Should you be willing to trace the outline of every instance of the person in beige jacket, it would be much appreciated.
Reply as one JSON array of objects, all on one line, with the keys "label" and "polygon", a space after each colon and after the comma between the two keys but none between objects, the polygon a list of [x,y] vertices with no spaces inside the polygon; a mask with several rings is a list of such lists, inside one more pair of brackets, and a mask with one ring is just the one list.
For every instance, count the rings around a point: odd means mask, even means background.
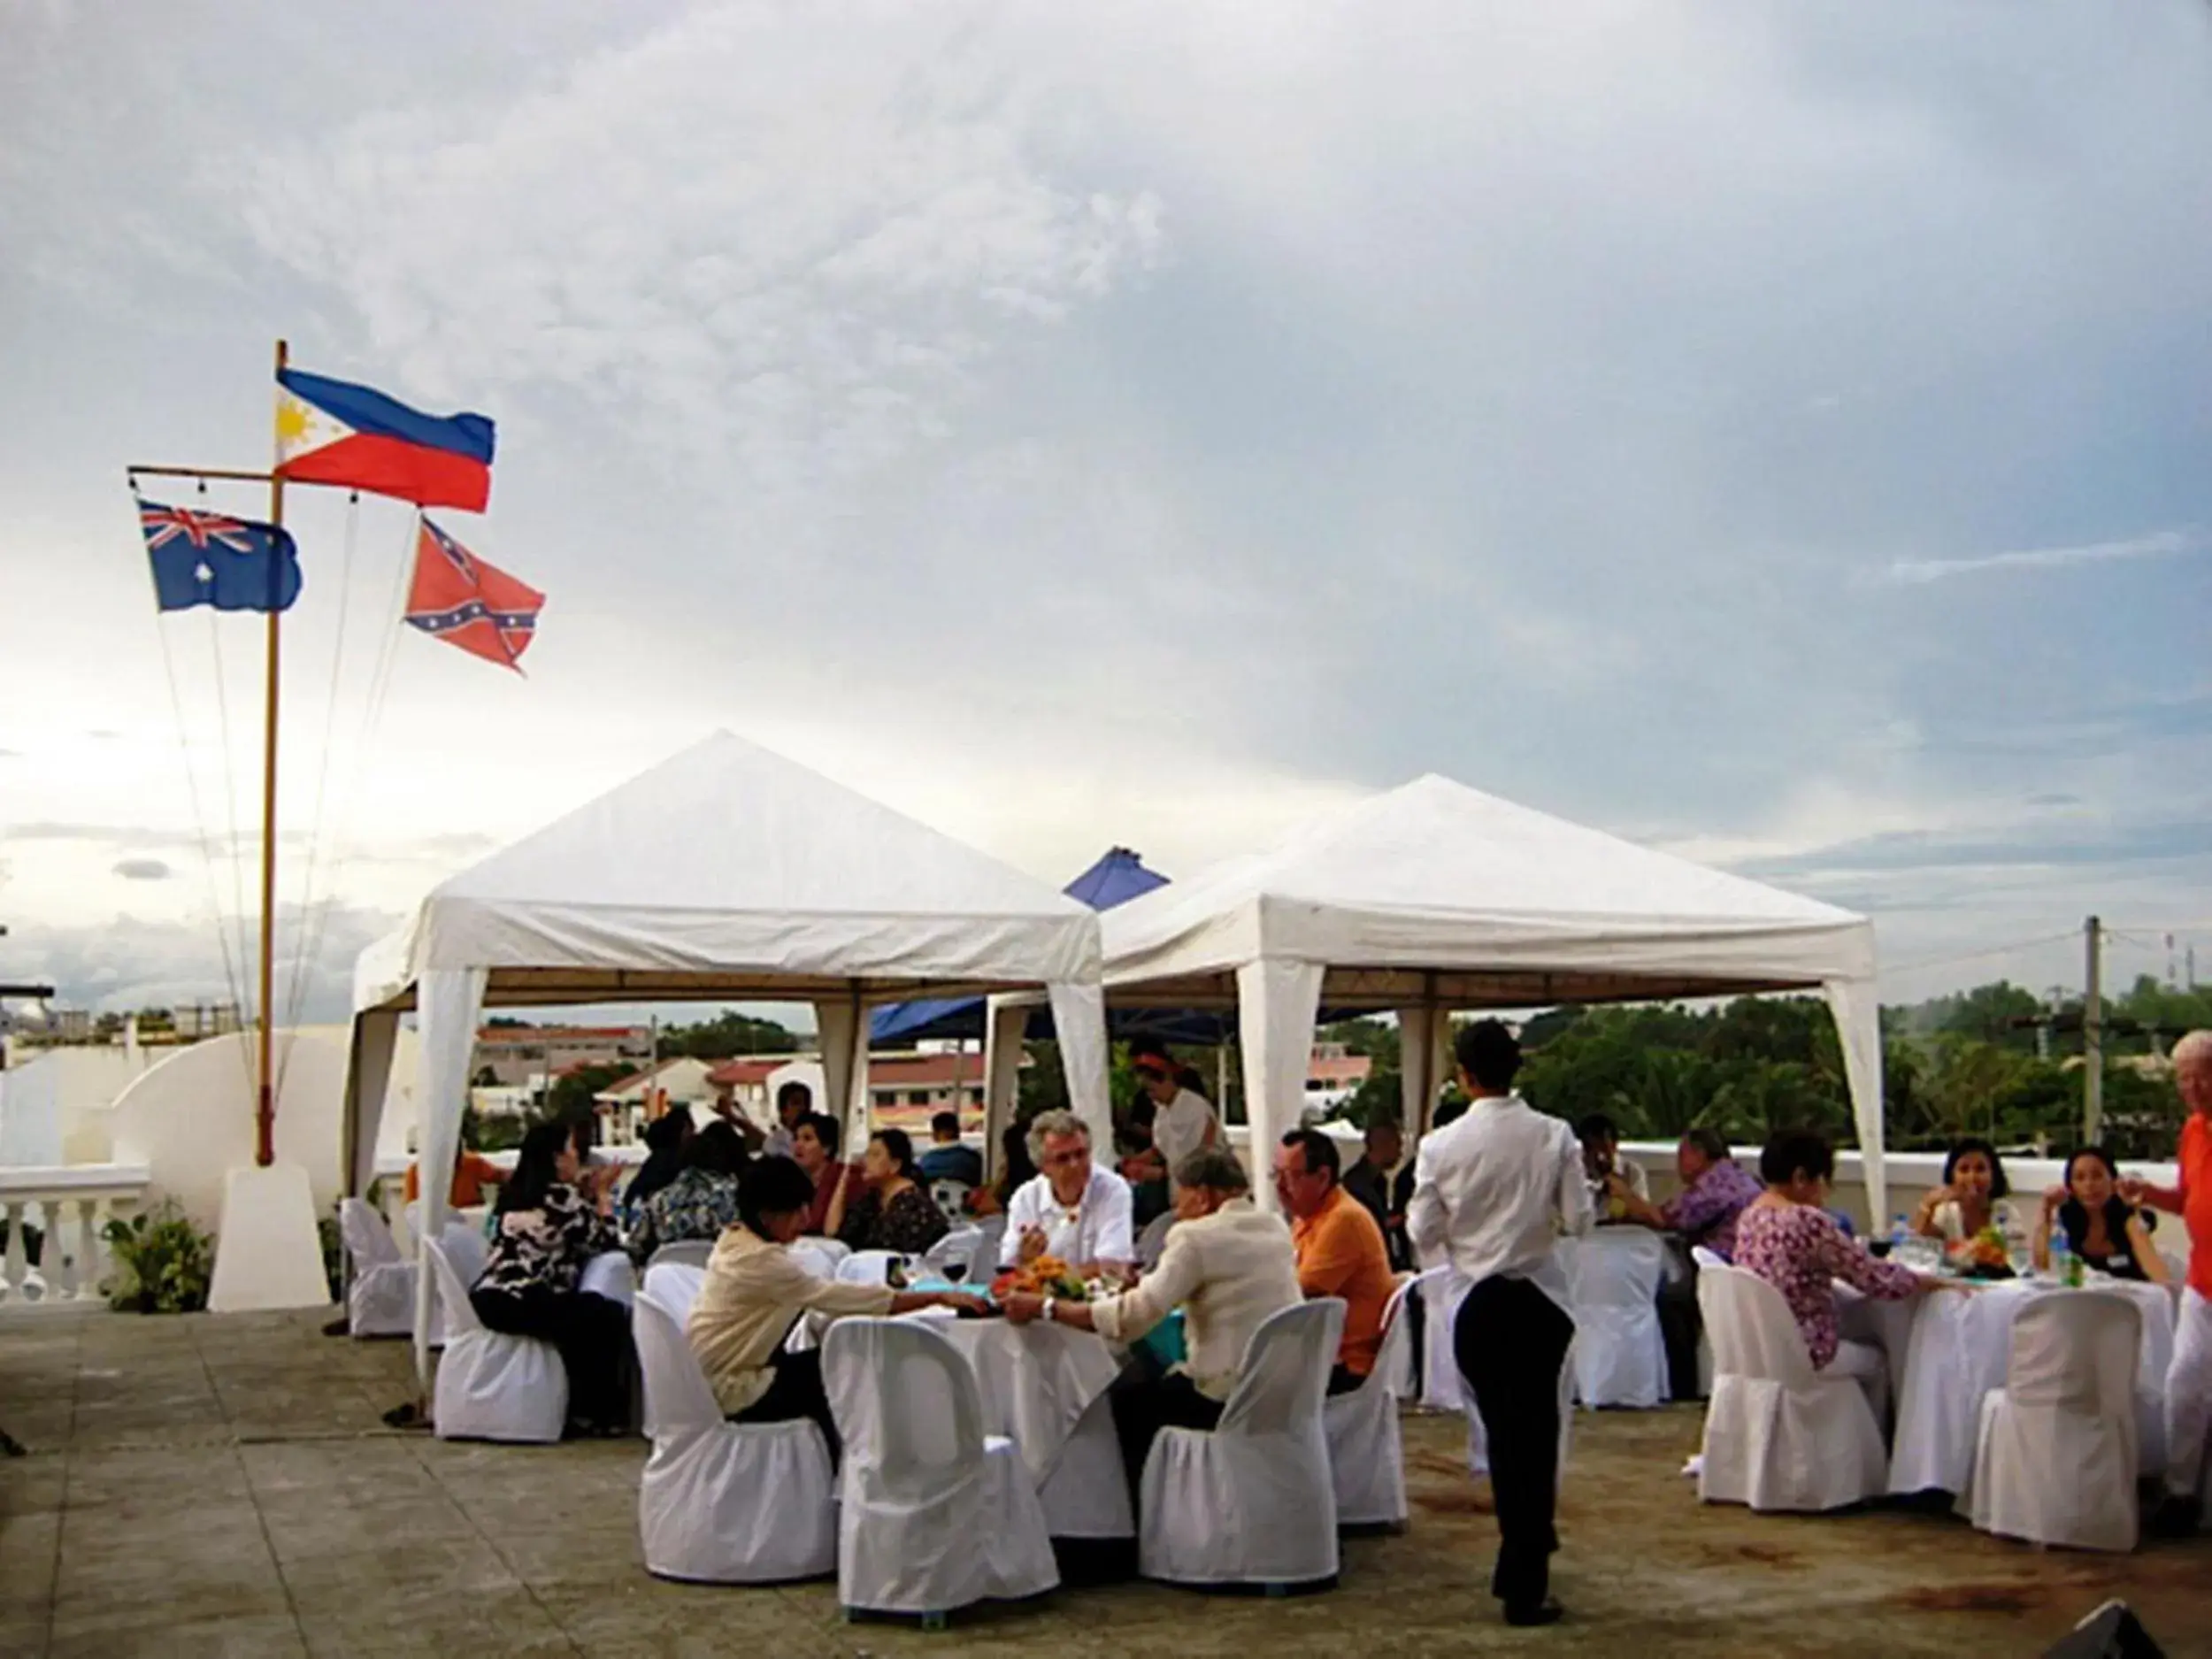
[{"label": "person in beige jacket", "polygon": [[1191,1153],[1174,1170],[1177,1224],[1169,1230],[1159,1264],[1124,1294],[1086,1304],[1017,1293],[1002,1300],[1006,1316],[1018,1324],[1042,1318],[1095,1332],[1113,1343],[1134,1343],[1179,1306],[1184,1310],[1186,1360],[1164,1375],[1147,1350],[1138,1350],[1111,1391],[1112,1407],[1134,1503],[1153,1439],[1166,1425],[1209,1430],[1216,1426],[1234,1385],[1246,1348],[1264,1319],[1302,1301],[1291,1233],[1282,1219],[1257,1209],[1250,1200],[1248,1178],[1233,1152],[1218,1144]]},{"label": "person in beige jacket", "polygon": [[686,1330],[690,1343],[724,1412],[735,1422],[775,1422],[810,1417],[819,1426],[834,1461],[841,1448],[823,1384],[818,1348],[791,1354],[783,1346],[793,1326],[809,1311],[830,1317],[889,1315],[942,1305],[971,1316],[988,1313],[988,1304],[972,1294],[895,1291],[887,1286],[844,1283],[813,1277],[785,1248],[802,1233],[815,1192],[813,1180],[791,1159],[772,1156],[755,1161],[740,1179],[737,1223],[725,1229],[716,1243]]}]

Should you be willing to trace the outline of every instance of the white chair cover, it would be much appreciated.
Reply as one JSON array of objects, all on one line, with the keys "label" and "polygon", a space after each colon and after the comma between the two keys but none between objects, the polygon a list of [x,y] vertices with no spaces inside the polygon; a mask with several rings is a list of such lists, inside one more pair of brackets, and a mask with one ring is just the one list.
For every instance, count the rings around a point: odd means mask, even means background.
[{"label": "white chair cover", "polygon": [[841,1282],[875,1285],[887,1284],[890,1265],[899,1259],[897,1253],[879,1248],[851,1252],[835,1263],[834,1277]]},{"label": "white chair cover", "polygon": [[1398,1411],[1410,1343],[1408,1322],[1402,1317],[1409,1284],[1401,1286],[1386,1308],[1384,1332],[1373,1371],[1356,1391],[1325,1398],[1324,1415],[1339,1526],[1404,1525],[1409,1515]]},{"label": "white chair cover", "polygon": [[825,1248],[826,1241],[819,1239],[803,1238],[793,1241],[785,1248],[810,1276],[826,1279],[835,1279],[841,1256]]},{"label": "white chair cover", "polygon": [[697,1582],[762,1583],[818,1577],[834,1571],[837,1559],[836,1516],[830,1458],[819,1429],[810,1419],[755,1425],[727,1423],[683,1333],[682,1317],[655,1296],[653,1274],[692,1271],[678,1265],[649,1268],[648,1287],[634,1303],[634,1329],[642,1371],[647,1430],[652,1447],[639,1490],[639,1527],[647,1571],[661,1577]]},{"label": "white chair cover", "polygon": [[599,1253],[586,1263],[578,1283],[579,1293],[595,1294],[628,1308],[634,1306],[636,1291],[636,1270],[627,1253],[613,1250]]},{"label": "white chair cover", "polygon": [[969,1281],[978,1285],[987,1285],[997,1274],[1008,1217],[1002,1212],[981,1218],[975,1224],[979,1236],[972,1261]]},{"label": "white chair cover", "polygon": [[1139,1233],[1134,1241],[1134,1248],[1139,1265],[1148,1271],[1156,1266],[1164,1250],[1166,1235],[1178,1218],[1171,1209],[1153,1218]]},{"label": "white chair cover", "polygon": [[1059,1582],[1042,1508],[1012,1440],[984,1435],[982,1408],[974,1373],[957,1350],[924,1320],[850,1317],[833,1323],[822,1347],[825,1384],[845,1447],[840,1488],[839,1596],[847,1609],[939,1616],[980,1600],[1020,1598],[1042,1594]]},{"label": "white chair cover", "polygon": [[1705,1422],[1698,1491],[1703,1502],[1743,1502],[1758,1510],[1824,1511],[1861,1502],[1884,1490],[1887,1467],[1882,1438],[1865,1394],[1854,1377],[1816,1372],[1798,1328],[1779,1291],[1746,1270],[1717,1265],[1701,1269],[1698,1294],[1704,1326],[1713,1346],[1715,1373]]},{"label": "white chair cover", "polygon": [[411,1335],[413,1330],[417,1280],[416,1267],[403,1259],[388,1223],[363,1199],[349,1196],[341,1201],[338,1216],[342,1238],[352,1267],[347,1292],[349,1331],[355,1338]]},{"label": "white chair cover", "polygon": [[1139,1571],[1147,1578],[1194,1585],[1251,1584],[1287,1586],[1333,1578],[1339,1570],[1336,1506],[1323,1409],[1329,1372],[1340,1341],[1345,1304],[1334,1298],[1318,1298],[1277,1312],[1258,1327],[1246,1351],[1234,1388],[1216,1431],[1164,1428],[1152,1446],[1141,1481]]},{"label": "white chair cover", "polygon": [[1587,1238],[1563,1240],[1558,1248],[1567,1271],[1575,1326],[1574,1363],[1578,1398],[1587,1407],[1654,1408],[1669,1399],[1666,1357],[1655,1300],[1665,1270],[1667,1248],[1658,1234],[1641,1228],[1618,1226]]},{"label": "white chair cover", "polygon": [[[979,1228],[965,1225],[951,1227],[920,1257],[919,1265],[925,1277],[942,1276],[949,1263],[958,1263],[965,1278],[963,1282],[972,1282],[976,1251],[982,1236]],[[988,1283],[987,1274],[982,1282]]]},{"label": "white chair cover", "polygon": [[657,1259],[647,1269],[641,1294],[654,1298],[664,1310],[674,1317],[680,1330],[686,1327],[703,1283],[704,1269],[681,1263],[663,1263]]},{"label": "white chair cover", "polygon": [[[472,1286],[488,1263],[488,1245],[480,1233],[459,1222],[449,1221],[442,1231],[441,1239],[448,1262],[463,1287]],[[447,1300],[434,1271],[432,1286],[430,1348],[442,1348],[453,1331],[445,1310]]]},{"label": "white chair cover", "polygon": [[930,1184],[929,1191],[933,1202],[948,1222],[958,1225],[965,1217],[967,1200],[974,1189],[972,1183],[948,1178],[935,1180]]},{"label": "white chair cover", "polygon": [[1102,1393],[1091,1402],[1068,1434],[1038,1489],[1050,1537],[1094,1540],[1132,1538],[1136,1531],[1128,1484],[1109,1394]]},{"label": "white chair cover", "polygon": [[655,1250],[648,1264],[648,1271],[654,1265],[682,1263],[704,1269],[715,1247],[713,1240],[690,1239],[663,1244]]},{"label": "white chair cover", "polygon": [[480,1323],[442,1240],[425,1243],[443,1311],[447,1340],[437,1368],[434,1400],[434,1424],[437,1438],[547,1443],[560,1440],[569,1402],[567,1379],[558,1352],[551,1344],[531,1338],[488,1331]]},{"label": "white chair cover", "polygon": [[2136,1382],[2142,1321],[2137,1307],[2123,1296],[2088,1292],[2043,1297],[2020,1310],[2013,1324],[2006,1386],[1984,1396],[1971,1487],[1956,1504],[1978,1529],[2043,1544],[2126,1552],[2138,1542]]}]

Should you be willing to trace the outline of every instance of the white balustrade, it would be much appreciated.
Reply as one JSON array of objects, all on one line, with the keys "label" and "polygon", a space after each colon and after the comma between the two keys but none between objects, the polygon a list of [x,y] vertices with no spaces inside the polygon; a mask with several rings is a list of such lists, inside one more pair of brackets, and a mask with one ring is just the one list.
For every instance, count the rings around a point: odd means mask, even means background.
[{"label": "white balustrade", "polygon": [[[104,1235],[110,1220],[132,1217],[142,1207],[151,1172],[139,1165],[88,1164],[33,1167],[0,1167],[0,1226],[5,1227],[5,1252],[0,1258],[0,1308],[51,1308],[100,1302],[103,1284],[113,1272],[111,1248]],[[40,1234],[36,1263],[31,1261],[29,1230]]]}]

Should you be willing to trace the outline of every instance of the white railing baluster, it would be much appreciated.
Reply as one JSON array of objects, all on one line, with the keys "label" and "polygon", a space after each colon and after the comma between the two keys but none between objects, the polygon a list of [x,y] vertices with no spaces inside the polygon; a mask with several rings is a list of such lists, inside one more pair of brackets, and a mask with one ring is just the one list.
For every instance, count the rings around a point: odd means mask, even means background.
[{"label": "white railing baluster", "polygon": [[[6,1247],[0,1257],[0,1304],[11,1311],[72,1307],[103,1300],[102,1283],[112,1272],[112,1254],[104,1229],[114,1216],[134,1214],[144,1201],[151,1173],[142,1165],[88,1164],[35,1167],[0,1166],[0,1227],[6,1228]],[[21,1227],[35,1222],[42,1235],[39,1265],[31,1269]]]},{"label": "white railing baluster", "polygon": [[21,1289],[27,1270],[27,1260],[23,1228],[28,1201],[19,1200],[4,1205],[7,1224],[5,1254],[0,1256],[0,1296],[12,1303],[22,1302]]}]

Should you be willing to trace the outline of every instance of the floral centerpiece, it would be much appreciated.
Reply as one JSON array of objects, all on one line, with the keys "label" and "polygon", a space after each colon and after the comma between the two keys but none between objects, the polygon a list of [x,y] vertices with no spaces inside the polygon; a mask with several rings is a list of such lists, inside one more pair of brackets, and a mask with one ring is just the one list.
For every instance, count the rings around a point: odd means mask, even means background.
[{"label": "floral centerpiece", "polygon": [[990,1285],[993,1296],[1001,1299],[1012,1293],[1024,1293],[1073,1302],[1089,1301],[1088,1286],[1069,1263],[1048,1253],[1001,1273]]},{"label": "floral centerpiece", "polygon": [[1949,1255],[1951,1264],[1962,1277],[1992,1279],[2014,1278],[2008,1243],[2002,1232],[1993,1224],[1950,1248]]}]

